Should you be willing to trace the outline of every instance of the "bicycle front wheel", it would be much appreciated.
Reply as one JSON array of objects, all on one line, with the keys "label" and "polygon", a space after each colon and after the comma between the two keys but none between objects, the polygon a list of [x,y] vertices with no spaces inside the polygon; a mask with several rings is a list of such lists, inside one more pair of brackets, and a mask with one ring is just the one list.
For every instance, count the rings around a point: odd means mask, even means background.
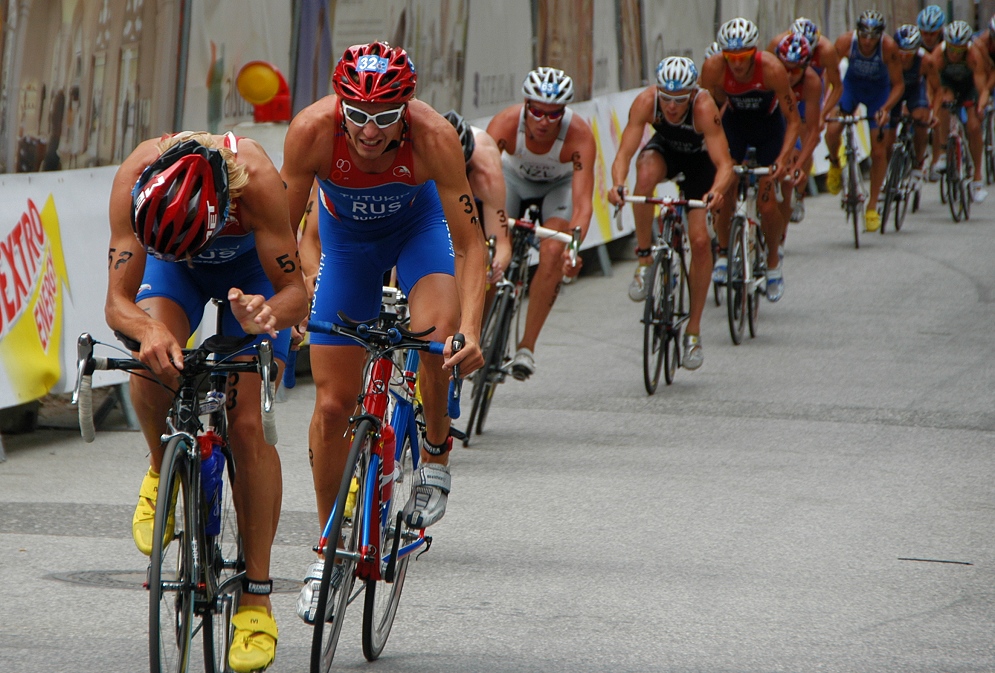
[{"label": "bicycle front wheel", "polygon": [[409,433],[400,429],[397,435],[399,449],[395,455],[395,479],[389,504],[383,506],[380,520],[381,538],[381,580],[366,580],[365,599],[362,629],[362,643],[364,656],[369,661],[377,660],[383,650],[391,630],[395,618],[406,576],[410,555],[399,555],[395,563],[393,577],[389,578],[385,576],[389,563],[388,554],[392,554],[395,537],[398,537],[398,550],[402,550],[419,538],[418,532],[410,529],[400,520],[399,516],[413,489],[414,473],[413,452],[418,450]]},{"label": "bicycle front wheel", "polygon": [[[188,445],[185,438],[175,437],[167,444],[160,469],[160,477],[153,531],[153,543],[148,576],[150,606],[149,619],[149,648],[151,673],[186,673],[190,663],[194,626],[195,588],[198,582],[194,565],[194,542],[196,538],[197,506],[199,499],[192,491],[190,462],[187,456]],[[163,535],[167,528],[168,517],[173,507],[170,494],[176,493],[174,541],[163,544]]]},{"label": "bicycle front wheel", "polygon": [[893,152],[886,170],[886,175],[882,191],[881,222],[880,233],[884,235],[887,223],[893,209],[898,207],[897,201],[901,199],[899,195],[905,160],[903,147],[898,147]]},{"label": "bicycle front wheel", "polygon": [[983,156],[985,170],[986,184],[992,184],[995,180],[995,114],[989,112],[985,117],[983,121],[984,125],[983,132],[984,139]]},{"label": "bicycle front wheel", "polygon": [[953,136],[948,144],[947,157],[947,165],[945,178],[946,192],[946,200],[954,222],[959,222],[963,216],[963,208],[962,193],[963,189],[961,155],[959,143],[955,142]]},{"label": "bicycle front wheel", "polygon": [[754,282],[753,291],[748,293],[748,320],[750,337],[754,338],[758,332],[758,316],[760,301],[765,289],[758,280],[766,277],[767,264],[766,259],[767,252],[762,232],[759,227],[750,227],[747,236],[748,243],[749,261],[752,265]]},{"label": "bicycle front wheel", "polygon": [[672,290],[668,295],[670,321],[667,327],[668,337],[664,351],[664,370],[665,380],[668,385],[672,384],[677,368],[681,362],[682,335],[685,327],[690,305],[688,281],[684,262],[679,257],[674,266],[678,269],[678,278],[674,278],[671,270],[668,286]]},{"label": "bicycle front wheel", "polygon": [[859,166],[857,165],[855,157],[850,157],[848,162],[847,171],[847,208],[848,218],[852,219],[855,248],[859,250],[860,220],[860,210],[863,204],[860,198],[860,181]]},{"label": "bicycle front wheel", "polygon": [[728,255],[728,275],[726,288],[727,294],[727,313],[732,341],[735,345],[739,345],[743,338],[748,308],[748,298],[749,290],[746,286],[748,255],[745,242],[746,232],[746,220],[741,217],[735,217],[731,224]]},{"label": "bicycle front wheel", "polygon": [[669,264],[661,250],[655,256],[647,277],[647,292],[644,304],[644,342],[643,355],[644,385],[648,394],[654,394],[658,384],[666,346],[666,326],[670,320],[667,292],[668,286],[667,271]]},{"label": "bicycle front wheel", "polygon": [[[370,455],[375,428],[370,420],[363,420],[357,425],[332,515],[333,520],[326,543],[324,568],[319,593],[312,643],[310,673],[326,673],[330,671],[347,607],[358,594],[353,594],[356,565],[359,552],[359,532],[361,525],[364,480],[363,469],[364,456]],[[361,490],[356,494],[356,506],[351,518],[344,516],[347,496],[353,479],[358,481]]]}]

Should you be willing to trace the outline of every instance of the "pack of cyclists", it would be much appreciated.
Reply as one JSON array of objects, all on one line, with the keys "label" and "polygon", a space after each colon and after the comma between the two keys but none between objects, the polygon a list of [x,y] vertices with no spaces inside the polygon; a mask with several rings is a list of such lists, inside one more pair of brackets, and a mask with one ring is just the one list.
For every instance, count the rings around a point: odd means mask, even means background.
[{"label": "pack of cyclists", "polygon": [[[540,66],[526,75],[520,102],[497,113],[485,129],[472,127],[454,110],[444,116],[416,98],[417,73],[404,49],[377,42],[347,48],[333,71],[331,94],[301,111],[288,126],[282,170],[278,171],[255,141],[186,131],[144,141],[122,164],[114,180],[110,203],[107,324],[141,343],[137,356],[163,382],[177,377],[185,344],[211,297],[226,297],[225,332],[275,338],[277,358],[286,361],[291,329],[306,317],[335,323],[339,312],[361,320],[378,314],[384,274],[395,268],[398,286],[408,297],[412,331],[434,328],[448,339],[443,356],[423,355],[420,384],[426,420],[421,465],[403,515],[408,526],[424,529],[443,517],[452,483],[448,465],[453,435],[445,404],[450,373],[457,364],[465,377],[483,364],[479,340],[487,282],[498,280],[510,257],[506,220],[537,204],[545,227],[586,232],[592,219],[596,144],[590,124],[572,110],[573,80],[562,70]],[[971,197],[983,201],[981,121],[995,83],[995,20],[977,36],[964,21],[951,21],[933,4],[890,34],[879,11],[863,11],[853,29],[831,42],[810,19],[800,18],[760,50],[758,26],[743,17],[723,23],[699,68],[690,58],[671,56],[659,62],[654,82],[634,98],[611,172],[610,202],[621,206],[635,156],[635,195],[652,195],[658,183],[682,175],[683,196],[708,201],[708,209],[688,212],[691,311],[684,342],[684,368],[698,369],[705,358],[699,326],[710,282],[726,282],[729,222],[736,200],[734,165],[749,156],[773,170],[759,181],[758,213],[768,247],[766,297],[774,303],[784,295],[783,248],[788,223],[805,216],[802,198],[822,131],[830,153],[827,189],[840,191],[839,125],[827,120],[865,105],[871,132],[871,185],[866,217],[868,231],[880,227],[876,205],[897,121],[905,109],[915,121],[916,178],[935,178],[945,167],[943,145],[950,112],[942,103],[953,100],[962,107],[975,171]],[[278,453],[261,439],[257,381],[244,375],[228,409],[240,475],[233,494],[248,567],[228,665],[237,672],[262,671],[275,659],[278,632],[270,604],[269,556],[279,518],[282,487]],[[317,398],[308,437],[319,525],[329,516],[350,444],[346,431],[362,382],[365,351],[342,337],[313,334],[310,353]],[[130,391],[151,454],[132,525],[136,545],[146,556],[151,550],[164,419],[171,400],[167,389],[133,375]],[[565,275],[575,274],[562,243],[550,239],[541,244],[523,334],[510,368],[523,381],[535,372],[535,345]],[[633,204],[637,265],[628,293],[633,302],[644,300],[653,207]],[[308,565],[297,607],[300,618],[313,623],[324,558]],[[294,237],[312,194],[316,194],[317,223]],[[497,240],[490,269],[484,243],[486,233]],[[449,343],[459,331],[466,345],[455,353]],[[929,130],[934,139],[931,165],[925,166]]]}]

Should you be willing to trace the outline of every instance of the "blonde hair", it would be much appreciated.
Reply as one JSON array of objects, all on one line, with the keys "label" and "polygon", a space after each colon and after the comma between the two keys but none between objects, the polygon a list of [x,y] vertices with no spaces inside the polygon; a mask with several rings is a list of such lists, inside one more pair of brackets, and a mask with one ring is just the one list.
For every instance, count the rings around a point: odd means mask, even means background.
[{"label": "blonde hair", "polygon": [[208,148],[219,150],[226,163],[229,180],[229,198],[233,200],[238,198],[249,182],[248,172],[245,166],[236,162],[235,154],[223,144],[219,145],[212,134],[200,131],[196,132],[186,131],[163,138],[157,145],[160,154],[179,143],[188,140],[193,140]]}]

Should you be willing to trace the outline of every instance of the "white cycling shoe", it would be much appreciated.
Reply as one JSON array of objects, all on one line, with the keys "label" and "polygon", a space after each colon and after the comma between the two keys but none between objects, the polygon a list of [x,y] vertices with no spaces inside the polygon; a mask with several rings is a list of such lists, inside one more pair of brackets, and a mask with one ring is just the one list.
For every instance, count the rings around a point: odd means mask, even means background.
[{"label": "white cycling shoe", "polygon": [[436,463],[423,462],[414,476],[413,489],[410,497],[403,510],[403,518],[409,527],[417,529],[425,528],[437,522],[444,516],[451,487],[451,476],[448,466]]}]

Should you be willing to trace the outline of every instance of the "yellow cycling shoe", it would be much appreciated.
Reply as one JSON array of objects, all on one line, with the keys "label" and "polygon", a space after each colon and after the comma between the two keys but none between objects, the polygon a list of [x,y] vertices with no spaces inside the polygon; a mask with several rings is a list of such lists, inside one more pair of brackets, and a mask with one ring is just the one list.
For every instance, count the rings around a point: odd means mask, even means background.
[{"label": "yellow cycling shoe", "polygon": [[[151,466],[144,477],[140,490],[139,499],[133,518],[133,536],[137,549],[146,556],[150,556],[152,552],[155,509],[159,483],[159,474],[153,471]],[[177,495],[177,489],[172,495],[171,508],[163,538],[165,546],[174,538],[175,506]]]},{"label": "yellow cycling shoe", "polygon": [[232,620],[234,635],[228,658],[229,667],[237,673],[249,673],[266,669],[274,662],[278,636],[278,628],[271,614],[262,606],[242,606]]},{"label": "yellow cycling shoe", "polygon": [[839,194],[842,188],[842,173],[840,165],[830,163],[829,169],[826,178],[826,187],[829,192],[834,195]]},{"label": "yellow cycling shoe", "polygon": [[865,228],[867,232],[876,232],[880,230],[881,226],[881,218],[876,209],[868,209],[865,213]]}]

